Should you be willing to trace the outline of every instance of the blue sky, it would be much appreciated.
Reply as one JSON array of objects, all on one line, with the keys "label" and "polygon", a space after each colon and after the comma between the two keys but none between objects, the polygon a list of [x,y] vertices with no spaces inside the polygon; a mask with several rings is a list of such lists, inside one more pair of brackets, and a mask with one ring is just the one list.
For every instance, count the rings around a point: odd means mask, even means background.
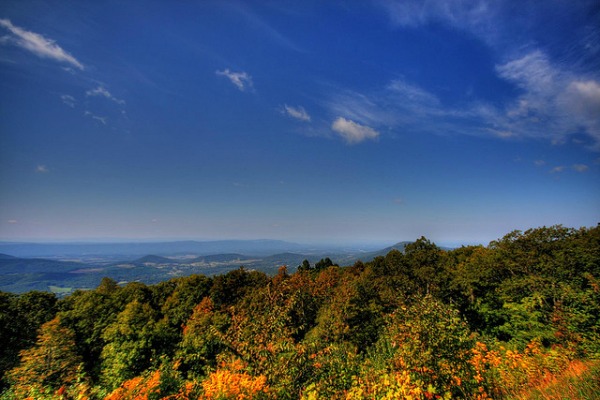
[{"label": "blue sky", "polygon": [[267,238],[326,243],[391,243],[425,236],[439,243],[487,243],[515,229],[562,224],[573,227],[594,226],[600,221],[600,7],[596,1],[366,1],[362,2],[284,1],[5,1],[0,6],[0,240],[130,240]]}]

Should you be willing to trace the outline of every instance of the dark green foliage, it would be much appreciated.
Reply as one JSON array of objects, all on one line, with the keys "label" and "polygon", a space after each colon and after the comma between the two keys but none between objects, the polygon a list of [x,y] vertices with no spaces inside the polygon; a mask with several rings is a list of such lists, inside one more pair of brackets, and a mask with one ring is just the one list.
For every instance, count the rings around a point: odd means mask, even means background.
[{"label": "dark green foliage", "polygon": [[105,343],[101,353],[102,367],[102,380],[111,389],[116,387],[125,380],[132,378],[149,368],[157,358],[159,346],[157,344],[160,333],[157,324],[158,314],[147,304],[135,299],[128,304],[123,311],[119,313],[115,321],[106,327],[102,335]]},{"label": "dark green foliage", "polygon": [[306,259],[305,258],[300,266],[298,266],[297,270],[301,272],[303,271],[307,271],[311,270],[311,266],[309,261]]},{"label": "dark green foliage", "polygon": [[55,317],[57,299],[52,293],[33,291],[18,295],[0,292],[0,389],[4,384],[3,378],[5,372],[17,364],[19,351],[32,346],[35,342],[40,326]]},{"label": "dark green foliage", "polygon": [[210,292],[211,297],[217,307],[223,307],[237,303],[240,300],[248,293],[255,289],[262,287],[268,282],[268,278],[266,274],[256,271],[248,271],[243,266],[238,269],[215,277]]},{"label": "dark green foliage", "polygon": [[162,312],[168,320],[169,325],[175,328],[181,328],[191,315],[195,305],[199,304],[203,298],[209,294],[212,283],[211,279],[202,275],[194,275],[187,277],[178,279],[174,281],[175,285],[170,294],[166,298],[162,305]]},{"label": "dark green foliage", "polygon": [[328,268],[332,266],[339,266],[336,264],[334,264],[332,260],[328,257],[322,259],[316,263],[315,264],[314,268],[317,272],[318,271]]}]

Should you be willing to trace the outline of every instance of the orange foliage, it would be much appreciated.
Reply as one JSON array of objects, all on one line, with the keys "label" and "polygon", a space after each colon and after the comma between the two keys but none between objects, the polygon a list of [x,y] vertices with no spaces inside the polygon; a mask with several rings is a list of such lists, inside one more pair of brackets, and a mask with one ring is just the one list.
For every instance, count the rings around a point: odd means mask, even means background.
[{"label": "orange foliage", "polygon": [[204,393],[201,398],[206,400],[213,399],[253,399],[262,397],[268,393],[268,387],[265,376],[254,377],[242,371],[244,367],[243,363],[238,359],[228,363],[222,363],[220,368],[216,371],[210,374],[206,380],[202,382]]},{"label": "orange foliage", "polygon": [[157,370],[151,374],[146,378],[140,377],[133,378],[125,382],[118,388],[105,398],[105,400],[149,400],[151,395],[160,393],[159,385],[161,376],[160,371]]},{"label": "orange foliage", "polygon": [[545,351],[539,342],[533,341],[527,345],[524,351],[511,350],[500,346],[498,350],[489,350],[486,344],[478,342],[472,351],[473,355],[470,361],[475,370],[474,380],[480,385],[477,398],[484,399],[490,396],[496,397],[502,397],[508,394],[516,394],[527,388],[542,386],[546,385],[554,379],[555,374],[565,369],[568,363],[568,358],[557,349]]}]

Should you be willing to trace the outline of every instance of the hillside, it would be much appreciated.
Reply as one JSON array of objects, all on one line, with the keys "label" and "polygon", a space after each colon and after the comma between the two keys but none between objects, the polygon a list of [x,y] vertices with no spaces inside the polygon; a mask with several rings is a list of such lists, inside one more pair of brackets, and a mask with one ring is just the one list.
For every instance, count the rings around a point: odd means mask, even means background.
[{"label": "hillside", "polygon": [[[24,398],[46,399],[83,398],[108,400],[138,398],[175,399],[327,399],[332,398],[377,399],[488,398],[503,399],[524,398],[537,392],[595,393],[597,386],[597,358],[600,353],[600,227],[573,229],[557,226],[510,233],[486,247],[473,245],[446,251],[424,238],[403,245],[404,252],[392,251],[371,261],[343,267],[317,262],[295,273],[282,268],[273,276],[242,267],[216,276],[194,275],[174,278],[151,285],[135,282],[120,285],[112,279],[103,279],[96,289],[77,292],[59,301],[50,293],[32,292],[19,295],[0,294],[0,333],[4,346],[0,351],[5,399]],[[130,263],[109,267],[113,269],[151,271]],[[293,253],[273,255],[273,261],[301,256]]]},{"label": "hillside", "polygon": [[2,254],[0,257],[0,275],[15,274],[50,273],[48,272],[59,273],[68,272],[70,271],[87,267],[87,265],[74,262],[50,260],[46,259],[28,258],[19,258]]},{"label": "hillside", "polygon": [[[226,248],[230,246],[240,245],[242,249],[264,249],[281,246],[297,247],[301,246],[280,241],[227,241],[206,243],[186,242],[156,244],[158,248],[149,248],[150,243],[140,247],[135,246],[134,252],[149,250],[148,254],[138,258],[134,253],[115,261],[114,248],[107,244],[112,250],[108,256],[74,253],[71,257],[89,259],[93,262],[78,262],[32,258],[20,258],[5,254],[0,257],[0,290],[17,293],[22,293],[32,290],[52,291],[63,296],[79,289],[90,289],[97,286],[105,276],[122,283],[138,281],[148,284],[157,283],[174,277],[201,274],[210,276],[236,269],[241,266],[274,275],[280,266],[286,265],[291,272],[307,258],[312,264],[329,255],[339,263],[353,264],[358,258],[354,251],[343,253],[318,253],[319,250],[310,249],[308,254],[292,252],[286,247],[286,251],[263,255],[244,254],[239,252],[218,253],[194,256],[191,251],[199,245],[203,252],[210,248]],[[74,245],[68,247],[49,245],[40,251],[45,252],[54,249],[58,251],[87,251],[93,249],[97,250],[103,246],[98,244],[91,247],[87,245]],[[171,258],[156,254],[167,249],[186,249],[182,253],[185,257],[174,256]],[[369,261],[376,256],[388,253],[386,249],[375,252],[359,254],[361,261]],[[126,247],[117,247],[118,251],[125,251]]]}]

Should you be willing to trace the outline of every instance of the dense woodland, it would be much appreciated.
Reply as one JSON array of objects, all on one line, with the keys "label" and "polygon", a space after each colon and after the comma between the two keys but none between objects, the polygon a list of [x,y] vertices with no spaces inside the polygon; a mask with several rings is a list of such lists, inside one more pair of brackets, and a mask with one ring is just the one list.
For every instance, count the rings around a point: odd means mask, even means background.
[{"label": "dense woodland", "polygon": [[242,268],[211,278],[199,275],[178,278],[148,286],[139,282],[120,286],[106,277],[95,290],[78,291],[62,300],[47,292],[30,292],[19,295],[0,292],[0,372],[2,376],[2,399],[272,399],[529,398],[571,375],[582,398],[592,398],[600,388],[600,226],[576,229],[558,226],[513,232],[487,245],[444,250],[424,238],[369,262],[340,267],[328,259],[287,269],[283,266],[275,276]]}]

